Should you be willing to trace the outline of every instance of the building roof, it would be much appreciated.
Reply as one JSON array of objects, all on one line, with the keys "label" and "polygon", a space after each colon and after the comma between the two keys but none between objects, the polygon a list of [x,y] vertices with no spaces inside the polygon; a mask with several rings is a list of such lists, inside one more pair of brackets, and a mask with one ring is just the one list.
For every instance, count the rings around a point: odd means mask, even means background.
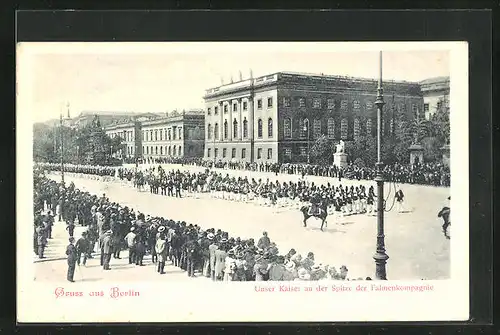
[{"label": "building roof", "polygon": [[449,76],[441,76],[439,77],[435,77],[426,79],[419,82],[419,84],[423,85],[427,85],[440,83],[449,82],[450,78]]},{"label": "building roof", "polygon": [[[219,88],[223,88],[231,86],[242,86],[246,83],[246,84],[250,84],[253,80],[254,83],[260,81],[265,78],[265,79],[269,79],[277,75],[282,75],[309,77],[319,79],[337,79],[352,80],[370,82],[375,82],[379,79],[375,78],[370,78],[347,76],[335,75],[320,73],[308,73],[304,72],[284,71],[280,71],[261,76],[235,81],[210,88],[205,91],[212,91]],[[417,85],[419,82],[415,82],[400,80],[385,80],[384,78],[383,83],[403,83]]]}]

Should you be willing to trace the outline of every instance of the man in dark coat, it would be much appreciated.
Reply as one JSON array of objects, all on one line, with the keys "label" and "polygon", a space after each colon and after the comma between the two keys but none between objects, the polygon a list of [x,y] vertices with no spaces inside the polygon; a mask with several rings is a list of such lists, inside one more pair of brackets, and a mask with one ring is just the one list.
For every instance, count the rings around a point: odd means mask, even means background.
[{"label": "man in dark coat", "polygon": [[82,255],[83,253],[83,265],[86,265],[86,263],[89,247],[90,249],[90,244],[87,238],[88,234],[87,231],[83,232],[81,238],[77,241],[75,245],[77,254],[77,264],[80,265],[81,254]]},{"label": "man in dark coat", "polygon": [[196,260],[199,250],[199,246],[194,236],[195,235],[189,235],[188,240],[185,245],[186,258],[187,264],[187,275],[190,277],[194,277],[194,268]]},{"label": "man in dark coat", "polygon": [[263,232],[263,236],[259,239],[258,244],[257,243],[258,248],[266,250],[264,249],[266,249],[270,246],[270,242],[271,243],[269,238],[267,232]]},{"label": "man in dark coat", "polygon": [[69,240],[70,244],[67,247],[66,251],[66,255],[68,256],[67,260],[68,266],[67,276],[67,280],[74,283],[74,279],[73,279],[76,266],[77,258],[77,252],[76,248],[73,243],[75,241],[73,237],[70,237]]}]

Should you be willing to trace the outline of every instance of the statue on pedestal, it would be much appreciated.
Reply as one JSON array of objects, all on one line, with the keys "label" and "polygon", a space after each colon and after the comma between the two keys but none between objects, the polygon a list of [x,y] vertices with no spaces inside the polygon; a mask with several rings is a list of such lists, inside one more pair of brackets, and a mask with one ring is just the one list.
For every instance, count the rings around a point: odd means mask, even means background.
[{"label": "statue on pedestal", "polygon": [[340,142],[337,146],[336,144],[336,153],[344,153],[345,149],[345,144],[343,140],[340,140]]}]

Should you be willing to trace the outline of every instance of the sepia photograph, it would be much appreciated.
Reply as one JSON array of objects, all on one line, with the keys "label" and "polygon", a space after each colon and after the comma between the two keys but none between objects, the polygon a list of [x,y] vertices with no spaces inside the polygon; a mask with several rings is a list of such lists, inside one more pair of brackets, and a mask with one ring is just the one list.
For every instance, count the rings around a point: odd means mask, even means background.
[{"label": "sepia photograph", "polygon": [[[407,318],[468,319],[468,160],[467,141],[467,43],[456,42],[360,43],[265,42],[170,43],[22,43],[18,45],[18,158],[18,196],[33,204],[18,210],[18,259],[19,293],[38,286],[40,298],[68,315],[55,319],[55,314],[38,315],[42,320],[83,322],[94,316],[68,312],[68,305],[93,306],[119,301],[123,310],[139,303],[151,305],[159,288],[170,299],[183,299],[183,304],[170,314],[168,322],[217,320],[216,312],[199,312],[188,300],[207,311],[209,300],[233,310],[224,300],[237,295],[251,304],[274,300],[247,319],[241,319],[243,311],[227,311],[228,321],[286,321],[288,310],[303,304],[304,312],[288,315],[289,321],[383,321],[400,318],[397,309],[415,312]],[[372,313],[370,317],[352,314],[360,303],[371,309],[383,299],[396,314]],[[133,313],[119,316],[108,311],[93,322],[132,321]],[[28,320],[38,314],[28,311],[32,298],[18,296],[19,314],[22,308]],[[431,298],[436,312],[419,310],[415,304]],[[334,303],[340,311],[328,316],[325,310]],[[152,321],[153,316],[135,316],[134,321]],[[313,306],[324,311],[307,310],[305,306]],[[451,211],[457,219],[451,225]],[[281,305],[281,312],[270,313]]]}]

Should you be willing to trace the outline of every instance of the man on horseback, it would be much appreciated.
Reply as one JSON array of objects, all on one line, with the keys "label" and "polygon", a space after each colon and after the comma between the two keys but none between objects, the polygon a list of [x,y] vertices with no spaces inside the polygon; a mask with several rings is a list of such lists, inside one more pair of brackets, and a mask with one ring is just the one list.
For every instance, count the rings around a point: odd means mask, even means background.
[{"label": "man on horseback", "polygon": [[310,198],[311,207],[310,207],[308,215],[319,215],[320,213],[320,208],[321,198],[319,192],[315,191],[314,191]]}]

